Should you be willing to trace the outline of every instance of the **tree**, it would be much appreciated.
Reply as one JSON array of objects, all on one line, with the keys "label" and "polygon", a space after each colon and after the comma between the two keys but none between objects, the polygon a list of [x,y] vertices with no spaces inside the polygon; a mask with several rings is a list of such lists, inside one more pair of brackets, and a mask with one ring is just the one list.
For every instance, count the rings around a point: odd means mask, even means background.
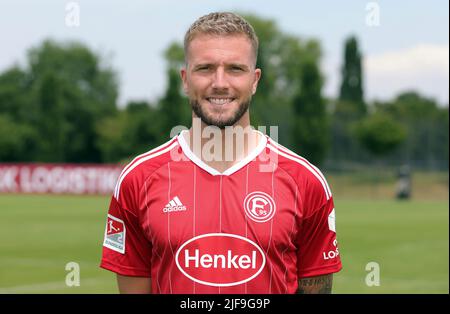
[{"label": "tree", "polygon": [[354,129],[356,136],[361,143],[369,152],[378,157],[380,157],[390,152],[403,142],[406,136],[406,131],[402,125],[397,122],[391,117],[388,115],[379,112],[369,116],[355,125],[355,129]]},{"label": "tree", "polygon": [[[48,40],[41,45],[29,51],[29,66],[33,87],[45,87],[51,92],[52,86],[58,95],[61,106],[61,125],[59,129],[63,132],[62,136],[66,144],[64,148],[65,161],[74,162],[101,162],[100,152],[95,144],[95,122],[116,112],[117,85],[116,75],[113,70],[102,62],[99,56],[90,51],[87,47],[77,42],[59,43]],[[45,116],[47,112],[41,111],[41,120],[37,126],[38,130],[47,128]],[[47,78],[52,75],[52,81],[46,85],[41,82]],[[42,157],[38,160],[49,161],[47,157]]]},{"label": "tree", "polygon": [[382,112],[376,112],[354,124],[353,132],[355,133],[356,137],[364,148],[371,153],[375,160],[376,171],[372,178],[375,185],[375,197],[378,193],[378,184],[382,176],[381,158],[391,152],[403,142],[406,136],[406,131],[401,124],[397,122],[390,116]]},{"label": "tree", "polygon": [[[268,132],[270,126],[278,126],[278,140],[281,144],[292,147],[296,151],[300,153],[306,153],[308,157],[320,162],[322,152],[321,143],[325,143],[328,133],[327,124],[322,125],[321,132],[316,132],[320,115],[324,113],[321,104],[312,99],[321,94],[322,80],[317,70],[314,77],[314,68],[318,69],[321,55],[319,42],[313,39],[303,39],[298,36],[285,33],[279,29],[275,21],[270,19],[265,19],[252,15],[241,14],[253,27],[259,39],[259,51],[257,65],[262,71],[262,75],[258,85],[258,89],[252,100],[250,108],[252,125],[257,126],[266,126]],[[312,107],[316,106],[317,111],[312,114],[319,119],[306,125],[302,122],[309,117],[299,117],[300,114],[309,113],[309,109],[302,110],[297,106],[302,106],[305,101]],[[311,79],[316,82],[311,85],[301,82],[305,79]],[[317,147],[310,146],[312,141],[316,141]],[[302,133],[301,140],[297,140],[298,133]],[[306,138],[314,138],[310,143]],[[309,73],[313,73],[311,78]]]},{"label": "tree", "polygon": [[150,104],[144,101],[132,101],[134,102],[129,102],[126,108],[126,128],[123,133],[124,140],[129,142],[128,149],[128,155],[134,156],[137,154],[141,154],[151,149],[159,144],[160,139],[160,130],[158,124],[152,122],[158,120],[159,115],[156,108]]},{"label": "tree", "polygon": [[[50,40],[46,40],[41,44],[29,50],[25,70],[15,66],[0,75],[0,113],[6,113],[16,124],[25,125],[37,136],[27,138],[36,142],[29,143],[26,160],[49,162],[101,162],[101,153],[95,144],[96,140],[95,124],[100,120],[115,113],[118,84],[115,72],[105,62],[102,58],[80,43],[74,42],[60,43]],[[24,144],[17,144],[20,148]]]},{"label": "tree", "polygon": [[39,150],[36,155],[36,159],[51,162],[56,162],[65,160],[66,145],[65,138],[67,135],[67,123],[65,120],[64,113],[62,89],[57,78],[52,72],[47,72],[42,78],[39,83],[37,101],[41,115],[38,127],[40,138],[40,145]]},{"label": "tree", "polygon": [[364,102],[363,91],[362,60],[361,54],[358,47],[358,43],[356,37],[350,37],[345,41],[344,56],[344,63],[341,71],[342,77],[339,98],[340,101],[349,102],[353,104],[356,113],[361,116],[366,113],[366,108]]},{"label": "tree", "polygon": [[396,151],[391,158],[394,160],[401,160],[418,168],[433,170],[447,170],[449,157],[448,150],[448,144],[449,140],[448,133],[449,124],[448,119],[448,107],[440,107],[435,100],[424,96],[414,91],[407,91],[400,94],[391,101],[373,103],[376,110],[384,112],[390,115],[404,127],[407,131],[408,135],[405,141]]},{"label": "tree", "polygon": [[325,103],[322,97],[321,92],[323,81],[316,63],[312,62],[303,65],[300,81],[300,87],[298,93],[293,101],[295,115],[294,132],[294,143],[300,150],[302,155],[306,157],[314,164],[320,165],[324,159],[328,145],[329,138],[327,117]]},{"label": "tree", "polygon": [[157,110],[158,120],[157,124],[159,125],[160,135],[159,137],[161,142],[165,142],[169,139],[170,133],[172,128],[177,125],[182,125],[188,127],[191,123],[191,114],[189,102],[186,97],[182,94],[181,83],[180,70],[184,63],[184,54],[182,46],[174,42],[166,50],[164,54],[167,64],[167,85],[165,93],[158,103]]},{"label": "tree", "polygon": [[29,74],[17,66],[13,66],[0,74],[0,113],[8,114],[12,119],[26,123],[31,123],[35,120],[37,113],[37,107],[32,100],[30,91],[31,87]]},{"label": "tree", "polygon": [[127,116],[125,110],[120,110],[113,115],[105,117],[97,121],[95,128],[96,140],[95,144],[101,155],[101,160],[104,162],[113,163],[130,156],[131,152],[130,146],[132,145],[130,139],[125,137],[124,134],[129,124],[127,120]]},{"label": "tree", "polygon": [[349,163],[356,161],[363,161],[367,162],[365,152],[358,140],[351,131],[355,124],[361,120],[367,113],[366,105],[364,101],[363,82],[362,56],[359,50],[356,37],[350,37],[345,41],[344,48],[344,58],[341,70],[341,84],[339,94],[339,98],[333,102],[333,108],[331,128],[331,154],[332,158],[327,161],[342,167],[342,162]]},{"label": "tree", "polygon": [[20,124],[16,122],[7,114],[0,114],[0,161],[6,162],[23,161],[29,161],[29,151],[32,150],[34,144],[37,139],[32,127],[22,123]]},{"label": "tree", "polygon": [[97,139],[97,144],[102,154],[102,160],[106,162],[117,162],[121,161],[126,162],[135,156],[147,152],[158,144],[160,140],[160,131],[158,125],[154,122],[158,120],[157,110],[150,104],[144,101],[133,101],[128,103],[124,109],[119,111],[113,116],[106,117],[98,122],[96,127]]}]

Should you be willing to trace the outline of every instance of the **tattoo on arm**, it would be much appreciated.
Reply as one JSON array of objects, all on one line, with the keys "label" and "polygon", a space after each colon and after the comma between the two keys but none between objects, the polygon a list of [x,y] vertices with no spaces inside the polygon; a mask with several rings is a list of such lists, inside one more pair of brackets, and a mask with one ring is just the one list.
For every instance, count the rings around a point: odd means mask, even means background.
[{"label": "tattoo on arm", "polygon": [[297,294],[331,294],[332,286],[333,274],[328,274],[326,275],[299,279],[299,284]]}]

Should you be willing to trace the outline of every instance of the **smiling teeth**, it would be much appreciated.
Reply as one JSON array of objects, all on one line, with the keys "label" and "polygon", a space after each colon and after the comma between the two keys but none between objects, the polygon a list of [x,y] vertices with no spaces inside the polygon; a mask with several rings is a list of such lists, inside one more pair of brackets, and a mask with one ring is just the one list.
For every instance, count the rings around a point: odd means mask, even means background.
[{"label": "smiling teeth", "polygon": [[234,99],[230,98],[209,98],[208,100],[212,103],[214,104],[221,105],[231,102]]}]

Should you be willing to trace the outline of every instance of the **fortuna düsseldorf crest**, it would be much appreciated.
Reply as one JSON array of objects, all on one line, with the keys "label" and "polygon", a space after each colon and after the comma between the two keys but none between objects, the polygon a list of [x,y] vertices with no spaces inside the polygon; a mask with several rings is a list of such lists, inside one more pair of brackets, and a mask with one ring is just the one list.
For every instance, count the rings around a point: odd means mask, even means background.
[{"label": "fortuna d\u00fcsseldorf crest", "polygon": [[247,195],[244,201],[244,209],[247,216],[251,219],[256,222],[265,222],[269,220],[274,216],[276,209],[275,203],[272,197],[264,192],[257,191],[251,193]]}]

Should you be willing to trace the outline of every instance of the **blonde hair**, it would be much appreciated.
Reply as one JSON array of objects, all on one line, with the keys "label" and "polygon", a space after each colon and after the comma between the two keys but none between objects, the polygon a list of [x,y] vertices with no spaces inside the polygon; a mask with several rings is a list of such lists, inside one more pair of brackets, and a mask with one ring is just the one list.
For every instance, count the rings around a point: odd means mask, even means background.
[{"label": "blonde hair", "polygon": [[255,58],[255,63],[257,57],[259,42],[253,27],[243,18],[235,13],[227,12],[215,12],[203,16],[196,20],[190,27],[186,33],[184,39],[184,46],[185,60],[187,64],[187,53],[190,42],[199,34],[205,34],[221,36],[238,35],[243,34],[250,40]]}]

